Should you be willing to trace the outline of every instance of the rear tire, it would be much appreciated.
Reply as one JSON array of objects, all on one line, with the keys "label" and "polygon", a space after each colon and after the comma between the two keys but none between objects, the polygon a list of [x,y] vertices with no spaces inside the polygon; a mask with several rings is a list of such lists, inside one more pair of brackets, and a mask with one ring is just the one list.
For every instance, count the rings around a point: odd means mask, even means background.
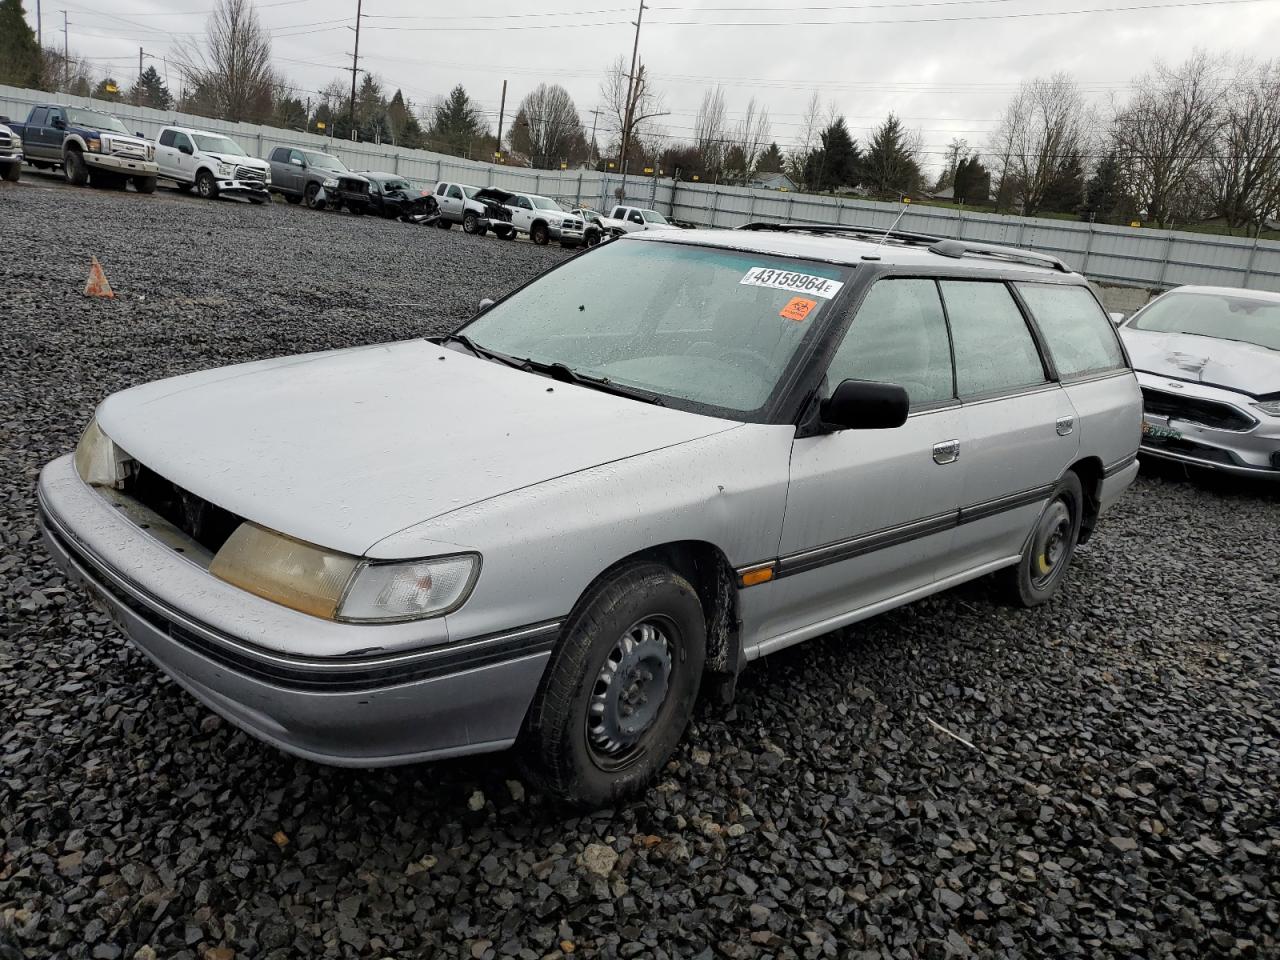
[{"label": "rear tire", "polygon": [[598,807],[612,804],[642,790],[667,762],[682,737],[694,710],[705,658],[705,616],[695,590],[686,579],[663,565],[647,562],[626,566],[592,587],[578,605],[549,660],[520,736],[520,759],[531,781],[555,799],[575,806]]},{"label": "rear tire", "polygon": [[190,193],[194,185],[195,184],[183,181],[176,181],[175,184],[177,190],[182,193]]},{"label": "rear tire", "polygon": [[202,170],[197,173],[195,184],[196,190],[201,198],[209,200],[217,199],[219,195],[219,189],[216,181],[212,174],[207,170]]},{"label": "rear tire", "polygon": [[1035,526],[1022,557],[1016,566],[1006,569],[999,574],[1003,591],[1010,602],[1028,608],[1039,606],[1052,598],[1061,586],[1078,542],[1084,507],[1083,489],[1078,475],[1070,470],[1057,484]]},{"label": "rear tire", "polygon": [[64,156],[64,176],[67,182],[77,186],[84,186],[88,181],[88,168],[79,149],[68,149]]},{"label": "rear tire", "polygon": [[8,164],[3,167],[3,179],[8,182],[19,182],[21,175],[21,164],[15,163]]},{"label": "rear tire", "polygon": [[138,176],[131,179],[136,191],[141,194],[154,194],[157,188],[157,177]]},{"label": "rear tire", "polygon": [[500,238],[507,241],[514,240],[516,236],[516,231],[510,227],[505,227],[503,228],[495,228],[495,231]]}]

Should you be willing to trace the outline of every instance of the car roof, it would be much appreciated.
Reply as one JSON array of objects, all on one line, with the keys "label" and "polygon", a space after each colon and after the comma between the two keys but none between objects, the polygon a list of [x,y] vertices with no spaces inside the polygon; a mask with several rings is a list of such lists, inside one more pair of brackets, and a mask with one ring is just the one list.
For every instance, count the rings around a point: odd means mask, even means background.
[{"label": "car roof", "polygon": [[[1050,264],[1028,263],[1002,256],[948,256],[930,249],[933,244],[889,239],[882,243],[875,239],[875,231],[871,228],[863,235],[852,233],[806,233],[802,229],[774,230],[770,229],[728,230],[692,229],[694,230],[636,232],[621,238],[628,242],[652,242],[679,243],[851,265],[857,265],[868,259],[886,265],[916,267],[931,272],[939,268],[956,267],[998,273],[1018,273],[1033,277],[1074,278],[1082,282],[1084,278],[1075,272],[1066,272]],[[990,248],[1008,252],[1011,257],[1020,251],[1015,248]]]},{"label": "car roof", "polygon": [[1240,288],[1212,286],[1188,285],[1174,288],[1165,293],[1184,293],[1202,295],[1219,295],[1255,299],[1261,302],[1280,303],[1280,292]]}]

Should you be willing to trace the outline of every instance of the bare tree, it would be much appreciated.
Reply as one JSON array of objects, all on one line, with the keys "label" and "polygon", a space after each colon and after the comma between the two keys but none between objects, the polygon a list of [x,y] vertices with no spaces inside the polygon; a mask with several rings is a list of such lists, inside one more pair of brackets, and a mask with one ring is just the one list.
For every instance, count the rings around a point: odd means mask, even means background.
[{"label": "bare tree", "polygon": [[208,19],[204,41],[179,44],[177,50],[179,64],[186,84],[221,117],[234,121],[260,122],[271,115],[274,78],[271,66],[271,42],[269,33],[262,27],[251,0],[218,0]]},{"label": "bare tree", "polygon": [[735,126],[727,155],[726,171],[732,178],[745,181],[751,177],[755,170],[761,155],[769,143],[770,135],[770,121],[768,109],[753,97],[748,103],[746,110]]},{"label": "bare tree", "polygon": [[[604,105],[607,133],[611,134],[619,148],[624,141],[635,146],[628,146],[628,152],[634,160],[646,155],[642,142],[645,138],[658,139],[652,127],[655,119],[667,113],[661,94],[652,87],[643,62],[638,65],[635,80],[632,84],[626,58],[620,54],[607,69],[600,88],[600,95]],[[630,111],[627,103],[630,91]]]},{"label": "bare tree", "polygon": [[694,145],[700,166],[705,173],[713,173],[721,170],[727,138],[727,109],[723,89],[717,84],[714,88],[705,91],[694,124]]},{"label": "bare tree", "polygon": [[1224,98],[1220,124],[1210,159],[1215,210],[1231,228],[1262,225],[1280,206],[1280,62],[1268,61],[1260,64],[1246,59],[1238,62],[1235,78]]},{"label": "bare tree", "polygon": [[1158,226],[1166,227],[1192,196],[1210,155],[1219,118],[1221,92],[1215,77],[1219,63],[1201,51],[1180,66],[1172,68],[1158,62],[1153,71],[1139,79],[1132,99],[1115,113],[1111,137],[1138,205]]},{"label": "bare tree", "polygon": [[1058,73],[1048,78],[1038,78],[1025,82],[1007,106],[990,144],[990,151],[1001,167],[1001,193],[1017,199],[1024,215],[1033,215],[1039,210],[1048,191],[1064,165],[1084,152],[1092,127],[1092,118],[1076,81],[1068,74]]},{"label": "bare tree", "polygon": [[546,168],[563,160],[567,161],[581,155],[585,146],[585,139],[578,112],[570,95],[562,86],[542,83],[521,101],[510,135],[511,146],[514,151],[526,154],[538,166]]}]

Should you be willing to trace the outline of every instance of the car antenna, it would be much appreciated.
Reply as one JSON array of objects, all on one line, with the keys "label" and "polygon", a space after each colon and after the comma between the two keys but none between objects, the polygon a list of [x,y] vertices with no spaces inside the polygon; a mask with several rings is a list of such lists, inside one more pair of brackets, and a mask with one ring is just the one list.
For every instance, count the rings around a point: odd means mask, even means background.
[{"label": "car antenna", "polygon": [[884,234],[876,245],[877,248],[883,245],[895,231],[898,225],[908,210],[910,202],[909,198],[904,198],[902,210],[891,226],[886,230]]}]

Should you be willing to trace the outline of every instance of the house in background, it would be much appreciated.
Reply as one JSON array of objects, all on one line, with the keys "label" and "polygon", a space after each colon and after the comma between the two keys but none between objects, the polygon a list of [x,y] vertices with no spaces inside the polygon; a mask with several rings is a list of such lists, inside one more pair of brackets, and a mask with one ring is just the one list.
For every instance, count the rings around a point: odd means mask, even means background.
[{"label": "house in background", "polygon": [[793,192],[799,190],[797,185],[786,173],[777,172],[758,175],[749,181],[748,186],[756,188]]}]

